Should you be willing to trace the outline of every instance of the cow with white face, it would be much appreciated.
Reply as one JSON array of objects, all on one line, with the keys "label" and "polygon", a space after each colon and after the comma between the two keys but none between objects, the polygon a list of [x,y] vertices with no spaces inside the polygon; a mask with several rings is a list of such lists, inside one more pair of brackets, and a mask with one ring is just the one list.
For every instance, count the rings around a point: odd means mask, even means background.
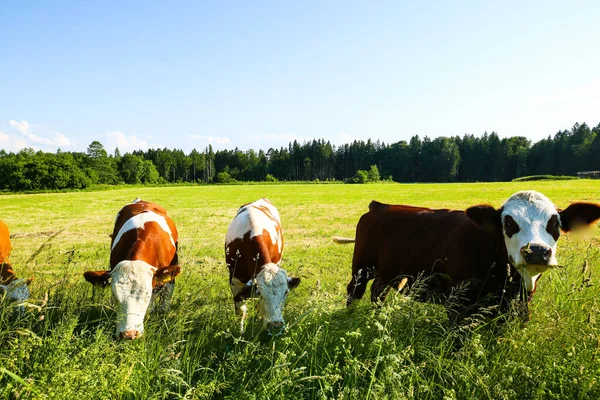
[{"label": "cow with white face", "polygon": [[110,270],[84,272],[85,279],[94,285],[105,287],[110,283],[113,297],[117,305],[117,320],[116,337],[126,339],[137,339],[144,333],[144,318],[152,299],[160,295],[159,309],[164,312],[168,309],[174,288],[175,278],[181,270],[177,260],[178,234],[175,224],[168,216],[166,210],[157,204],[138,199],[122,208],[117,215],[111,241]]},{"label": "cow with white face", "polygon": [[532,292],[541,273],[558,264],[556,256],[556,249],[561,227],[561,219],[565,220],[563,229],[568,230],[567,217],[561,218],[561,214],[547,197],[537,191],[523,191],[516,193],[508,199],[499,212],[503,229],[503,233],[510,262],[520,274],[528,292]]},{"label": "cow with white face", "polygon": [[281,331],[284,326],[282,311],[287,293],[300,283],[300,278],[290,278],[284,269],[279,267],[284,244],[279,213],[275,206],[265,197],[254,202],[243,205],[238,211],[227,232],[225,242],[225,251],[226,263],[230,273],[230,284],[236,311],[241,317],[241,331],[244,332],[244,321],[247,315],[247,307],[243,300],[259,294],[258,309],[269,332]]},{"label": "cow with white face", "polygon": [[392,286],[402,280],[414,282],[417,276],[422,276],[432,283],[432,290],[449,295],[457,286],[463,289],[464,304],[458,304],[461,317],[475,311],[480,299],[491,298],[502,313],[507,311],[512,301],[518,299],[523,312],[536,289],[537,281],[541,273],[558,265],[557,256],[557,243],[561,231],[568,232],[580,226],[589,225],[600,219],[600,205],[582,202],[573,203],[563,210],[559,209],[544,195],[536,191],[522,191],[514,194],[498,209],[490,205],[474,205],[464,210],[433,209],[408,205],[390,205],[373,201],[358,223],[355,238],[333,238],[337,244],[355,243],[352,267],[352,278],[347,287],[348,305],[364,295],[368,281],[374,279],[371,289],[371,298],[374,302],[383,300]]}]

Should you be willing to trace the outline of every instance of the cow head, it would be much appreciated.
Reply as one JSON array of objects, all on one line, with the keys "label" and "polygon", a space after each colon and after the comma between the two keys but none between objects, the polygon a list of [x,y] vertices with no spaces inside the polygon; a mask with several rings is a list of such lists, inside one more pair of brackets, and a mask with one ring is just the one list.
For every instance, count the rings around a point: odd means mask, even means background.
[{"label": "cow head", "polygon": [[280,268],[275,263],[270,263],[265,265],[256,277],[256,283],[260,297],[258,303],[258,308],[267,328],[271,332],[280,331],[284,326],[284,321],[282,312],[286,297],[290,290],[294,289],[300,283],[300,279],[288,277],[286,271]]},{"label": "cow head", "polygon": [[110,271],[89,271],[83,274],[86,280],[95,285],[105,287],[110,283],[113,297],[117,305],[117,320],[116,337],[124,339],[135,339],[141,337],[144,331],[143,321],[152,297],[153,288],[160,287],[171,280],[180,273],[180,266],[169,266],[158,269],[140,260],[131,261],[127,260],[119,263]]},{"label": "cow head", "polygon": [[474,206],[466,210],[467,215],[486,230],[501,230],[503,235],[509,260],[521,275],[526,288],[528,292],[533,292],[539,275],[548,269],[558,265],[556,253],[560,230],[567,232],[579,226],[587,226],[600,218],[600,205],[589,203],[576,203],[572,204],[564,210],[558,210],[547,197],[536,191],[520,191],[511,196],[499,210],[487,205]]}]

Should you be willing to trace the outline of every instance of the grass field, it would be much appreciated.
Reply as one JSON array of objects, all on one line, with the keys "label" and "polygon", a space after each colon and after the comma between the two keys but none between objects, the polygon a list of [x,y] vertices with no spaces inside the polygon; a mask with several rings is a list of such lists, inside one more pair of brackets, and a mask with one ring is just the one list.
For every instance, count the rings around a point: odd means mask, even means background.
[{"label": "grass field", "polygon": [[[41,309],[30,307],[22,319],[11,321],[6,310],[0,312],[0,398],[28,399],[207,398],[261,399],[265,398],[426,399],[517,399],[552,398],[563,399],[600,398],[600,290],[596,281],[600,264],[600,236],[593,230],[585,240],[563,235],[559,243],[559,262],[567,267],[543,275],[531,305],[532,320],[524,327],[514,320],[500,329],[489,324],[475,323],[465,331],[449,325],[443,307],[415,302],[400,295],[391,295],[381,309],[371,307],[368,296],[348,311],[344,306],[345,287],[350,278],[352,247],[332,244],[332,235],[353,236],[356,223],[372,199],[388,202],[461,209],[482,201],[499,207],[515,190],[539,189],[561,208],[576,200],[600,201],[600,181],[521,182],[484,184],[278,185],[129,188],[99,192],[0,196],[1,217],[14,233],[12,262],[20,277],[36,276],[31,286],[33,305],[43,305],[46,292],[49,300]],[[94,289],[82,279],[83,271],[108,267],[110,234],[117,211],[137,196],[163,205],[179,228],[182,275],[178,279],[172,310],[164,316],[152,314],[147,317],[144,336],[136,342],[114,341],[115,316],[109,290]],[[285,237],[284,268],[303,281],[289,296],[284,313],[288,328],[281,337],[266,336],[258,319],[252,317],[245,335],[240,334],[228,285],[223,246],[225,232],[239,205],[266,195],[280,210]],[[581,272],[586,259],[590,268]]]}]

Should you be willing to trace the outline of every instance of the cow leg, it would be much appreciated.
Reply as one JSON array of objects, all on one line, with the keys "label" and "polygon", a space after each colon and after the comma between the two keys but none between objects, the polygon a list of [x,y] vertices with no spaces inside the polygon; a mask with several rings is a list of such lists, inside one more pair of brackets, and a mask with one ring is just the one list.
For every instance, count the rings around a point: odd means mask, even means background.
[{"label": "cow leg", "polygon": [[[157,293],[152,296],[153,297],[152,301],[153,305],[151,311],[157,308],[159,313],[165,313],[169,311],[171,303],[171,301],[175,286],[175,279],[172,280],[163,285],[163,286]],[[175,242],[176,251],[170,265],[178,265],[178,242]],[[157,296],[160,299],[156,299]]]},{"label": "cow leg", "polygon": [[158,312],[165,313],[170,309],[171,299],[174,291],[175,285],[175,279],[165,284],[162,289],[160,295],[160,300],[158,308]]},{"label": "cow leg", "polygon": [[350,306],[352,302],[356,299],[361,299],[365,293],[367,284],[370,278],[369,270],[365,268],[358,268],[355,274],[354,272],[350,282],[347,286],[347,306]]},{"label": "cow leg", "polygon": [[371,287],[371,301],[375,303],[384,301],[391,287],[388,282],[380,277],[376,277]]},{"label": "cow leg", "polygon": [[240,326],[240,332],[244,334],[245,328],[245,320],[247,316],[248,312],[247,305],[246,306],[245,301],[248,292],[251,287],[245,284],[236,278],[232,276],[234,274],[230,274],[230,288],[232,292],[236,314],[241,317]]}]

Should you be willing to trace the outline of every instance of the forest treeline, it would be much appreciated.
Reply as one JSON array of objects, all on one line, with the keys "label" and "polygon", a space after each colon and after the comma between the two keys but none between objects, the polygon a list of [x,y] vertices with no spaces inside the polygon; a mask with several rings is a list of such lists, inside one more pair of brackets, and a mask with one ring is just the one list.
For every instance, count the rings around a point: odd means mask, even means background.
[{"label": "forest treeline", "polygon": [[243,151],[238,149],[213,151],[211,146],[198,152],[195,148],[188,155],[177,149],[150,149],[121,155],[118,148],[110,155],[99,141],[93,141],[85,152],[66,152],[59,150],[55,153],[35,151],[29,147],[13,154],[0,149],[0,190],[17,191],[59,189],[81,189],[97,184],[144,184],[189,182],[222,183],[237,181],[323,181],[332,180],[356,182],[356,177],[375,166],[381,177],[399,182],[446,182],[509,181],[520,176],[544,174],[559,175],[574,175],[579,171],[600,169],[600,124],[591,129],[587,124],[576,124],[569,130],[564,130],[533,144],[527,138],[519,136],[502,139],[494,132],[477,137],[473,135],[434,138],[414,136],[409,140],[387,144],[379,141],[356,141],[336,147],[326,140],[315,140],[302,143],[295,141],[286,147]]}]

